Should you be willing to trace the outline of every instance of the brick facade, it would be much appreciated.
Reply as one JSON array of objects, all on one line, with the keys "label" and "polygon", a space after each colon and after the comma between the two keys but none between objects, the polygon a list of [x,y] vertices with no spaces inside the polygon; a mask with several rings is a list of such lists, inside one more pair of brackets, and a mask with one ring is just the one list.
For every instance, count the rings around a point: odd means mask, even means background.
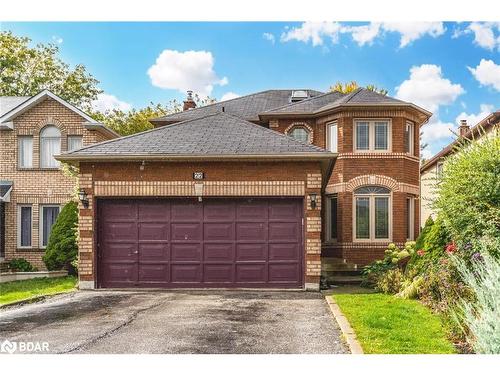
[{"label": "brick facade", "polygon": [[[87,163],[81,162],[80,167],[79,184],[86,192],[89,199],[89,208],[85,208],[80,204],[79,226],[80,276],[81,286],[94,287],[96,278],[95,261],[95,221],[96,199],[107,197],[141,197],[145,196],[160,197],[226,196],[231,197],[245,196],[252,197],[286,196],[291,197],[304,197],[305,225],[305,287],[315,289],[319,288],[320,270],[321,204],[312,209],[309,194],[321,195],[321,174],[319,162],[164,162],[138,163],[134,162],[120,163]],[[204,171],[206,180],[194,182],[192,176],[194,171]]]},{"label": "brick facade", "polygon": [[[406,219],[406,200],[408,196],[415,198],[414,211],[414,236],[419,234],[419,170],[420,126],[423,120],[413,111],[402,109],[362,108],[345,109],[322,117],[306,119],[282,118],[270,119],[269,128],[286,134],[296,126],[303,126],[309,130],[311,143],[323,148],[327,148],[327,124],[336,122],[338,129],[338,156],[324,194],[322,201],[324,215],[322,219],[322,256],[330,256],[342,258],[349,262],[363,265],[382,257],[389,242],[363,243],[353,241],[353,191],[358,187],[369,185],[385,186],[391,190],[392,213],[391,211],[392,227],[391,241],[402,244],[406,241],[407,226]],[[355,119],[386,119],[390,121],[390,150],[386,152],[355,152],[353,144]],[[326,242],[325,196],[337,194],[337,242]],[[414,123],[413,146],[413,155],[406,154],[404,148],[404,127],[407,121]]]},{"label": "brick facade", "polygon": [[[13,189],[10,195],[10,201],[5,203],[5,260],[16,258],[24,258],[40,269],[45,268],[42,258],[45,250],[40,247],[39,228],[40,209],[41,205],[63,205],[73,197],[77,179],[64,175],[62,169],[41,169],[39,160],[40,152],[40,132],[46,125],[54,125],[61,131],[61,152],[67,151],[67,137],[74,135],[82,136],[84,146],[108,139],[103,133],[85,128],[84,124],[87,120],[52,98],[48,98],[13,119],[14,130],[0,130],[0,180],[13,181]],[[32,248],[18,248],[18,230],[17,226],[18,208],[20,204],[32,205]],[[18,167],[18,136],[33,136],[33,167],[28,169],[22,169]]]}]

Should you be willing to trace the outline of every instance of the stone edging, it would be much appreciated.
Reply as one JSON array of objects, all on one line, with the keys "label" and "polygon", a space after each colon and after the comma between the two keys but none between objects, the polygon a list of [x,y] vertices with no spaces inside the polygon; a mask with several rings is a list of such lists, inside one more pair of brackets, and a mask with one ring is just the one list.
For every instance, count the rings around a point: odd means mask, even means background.
[{"label": "stone edging", "polygon": [[345,338],[351,352],[351,354],[364,354],[362,347],[357,339],[354,331],[350,325],[347,319],[341,311],[339,307],[335,301],[332,296],[324,296],[327,302],[331,311],[337,322]]}]

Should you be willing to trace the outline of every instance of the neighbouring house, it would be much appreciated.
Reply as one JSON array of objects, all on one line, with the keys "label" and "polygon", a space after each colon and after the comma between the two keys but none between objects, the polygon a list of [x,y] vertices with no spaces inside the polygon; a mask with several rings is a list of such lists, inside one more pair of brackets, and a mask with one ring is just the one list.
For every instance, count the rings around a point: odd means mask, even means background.
[{"label": "neighbouring house", "polygon": [[98,123],[82,111],[49,91],[45,90],[31,97],[0,97],[0,260],[4,262],[14,258],[24,258],[40,269],[45,269],[42,259],[52,227],[62,206],[71,199],[74,194],[76,179],[63,174],[59,163],[53,156],[62,152],[72,151],[81,147],[117,137],[116,133]]},{"label": "neighbouring house", "polygon": [[382,257],[389,242],[401,244],[417,235],[419,230],[419,127],[427,122],[431,113],[415,105],[361,88],[349,94],[300,90],[269,90],[197,108],[190,92],[184,104],[185,111],[150,120],[156,129],[64,153],[56,159],[79,166],[81,195],[79,214],[80,246],[80,288],[135,287],[254,287],[319,289],[322,259],[333,258],[349,264],[363,265]]},{"label": "neighbouring house", "polygon": [[455,152],[461,138],[472,139],[480,139],[486,136],[492,136],[494,128],[499,126],[500,122],[500,109],[493,112],[474,126],[472,128],[468,125],[466,120],[461,120],[458,131],[458,138],[451,143],[431,158],[423,163],[420,169],[421,197],[420,203],[421,207],[421,227],[425,226],[425,222],[430,216],[436,219],[432,204],[435,198],[435,185],[442,171],[444,159]]}]

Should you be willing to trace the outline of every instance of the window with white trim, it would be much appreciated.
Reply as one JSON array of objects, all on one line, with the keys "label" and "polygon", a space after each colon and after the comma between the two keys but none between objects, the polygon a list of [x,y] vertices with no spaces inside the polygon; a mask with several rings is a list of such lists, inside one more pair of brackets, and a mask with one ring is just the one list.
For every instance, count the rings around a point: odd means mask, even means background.
[{"label": "window with white trim", "polygon": [[391,236],[391,219],[390,215],[391,209],[391,197],[390,190],[384,187],[376,186],[365,186],[359,188],[354,191],[354,201],[353,206],[354,215],[353,219],[354,236],[355,240],[366,241],[375,241],[390,240]]},{"label": "window with white trim", "polygon": [[40,247],[44,248],[47,246],[51,231],[54,224],[59,214],[60,206],[56,205],[44,205],[40,207]]},{"label": "window with white trim", "polygon": [[336,153],[338,152],[338,127],[336,122],[332,123],[327,125],[328,132],[327,130],[328,138],[328,143],[327,141],[329,151]]},{"label": "window with white trim", "polygon": [[407,221],[406,219],[407,225],[407,240],[413,241],[415,239],[414,236],[414,226],[415,220],[414,222],[415,208],[415,198],[409,195],[406,199],[406,207]]},{"label": "window with white trim", "polygon": [[17,230],[18,234],[18,248],[28,248],[32,247],[32,205],[19,205],[18,208]]},{"label": "window with white trim", "polygon": [[308,129],[302,126],[295,126],[289,131],[287,135],[288,135],[292,138],[303,143],[309,143],[310,137],[310,133]]},{"label": "window with white trim", "polygon": [[436,176],[437,178],[441,178],[442,176],[444,163],[442,162],[438,162],[436,166]]},{"label": "window with white trim", "polygon": [[68,152],[76,150],[82,147],[83,145],[83,137],[78,135],[72,135],[67,137],[67,144]]},{"label": "window with white trim", "polygon": [[40,133],[40,168],[59,168],[59,163],[54,157],[54,155],[60,154],[61,146],[61,135],[60,131],[57,127],[52,125],[47,125],[49,126],[44,127]]},{"label": "window with white trim", "polygon": [[391,128],[389,120],[355,120],[354,135],[355,142],[354,147],[355,151],[390,151],[391,147]]},{"label": "window with white trim", "polygon": [[338,199],[336,194],[331,196],[327,196],[326,203],[326,241],[329,242],[336,241],[338,233],[337,221],[338,203]]},{"label": "window with white trim", "polygon": [[414,124],[411,122],[407,121],[405,124],[404,133],[404,145],[405,153],[407,153],[413,155],[414,153]]},{"label": "window with white trim", "polygon": [[18,164],[19,168],[33,168],[33,136],[18,136]]}]

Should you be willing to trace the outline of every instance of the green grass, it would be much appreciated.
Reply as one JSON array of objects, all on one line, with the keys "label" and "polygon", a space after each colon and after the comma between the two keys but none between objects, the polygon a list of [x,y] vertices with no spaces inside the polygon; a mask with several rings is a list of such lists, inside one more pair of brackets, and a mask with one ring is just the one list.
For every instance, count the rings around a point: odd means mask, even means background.
[{"label": "green grass", "polygon": [[77,282],[76,276],[68,276],[67,277],[49,278],[40,278],[34,279],[0,283],[0,305],[2,305],[27,299],[33,297],[51,295],[67,291],[68,292],[74,290]]},{"label": "green grass", "polygon": [[342,311],[349,321],[365,353],[384,354],[436,354],[455,353],[454,347],[446,338],[446,334],[439,317],[432,314],[430,310],[417,301],[400,299],[391,295],[376,293],[362,294],[334,294],[334,298]]}]

